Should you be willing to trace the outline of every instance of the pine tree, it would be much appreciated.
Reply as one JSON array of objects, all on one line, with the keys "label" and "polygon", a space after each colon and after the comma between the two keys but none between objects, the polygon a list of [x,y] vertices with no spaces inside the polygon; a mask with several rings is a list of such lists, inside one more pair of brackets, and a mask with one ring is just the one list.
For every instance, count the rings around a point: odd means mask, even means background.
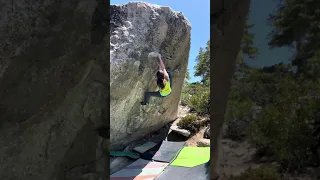
[{"label": "pine tree", "polygon": [[[240,48],[240,51],[238,55],[237,62],[238,65],[243,68],[247,67],[247,66],[244,60],[246,56],[250,59],[255,59],[259,54],[259,50],[254,45],[254,34],[249,31],[255,26],[252,24],[248,24],[248,16],[247,18],[247,23],[244,31]],[[209,39],[204,50],[201,46],[199,53],[196,59],[197,64],[195,67],[195,76],[201,76],[202,78],[202,82],[208,82],[210,75],[210,41]]]},{"label": "pine tree", "polygon": [[291,48],[295,51],[292,61],[293,65],[297,65],[299,74],[305,72],[305,67],[308,59],[312,58],[320,48],[320,0],[287,0],[285,1],[281,1],[276,12],[270,15],[268,20],[269,24],[273,26],[273,30],[269,35],[269,46],[273,48],[286,46]]}]

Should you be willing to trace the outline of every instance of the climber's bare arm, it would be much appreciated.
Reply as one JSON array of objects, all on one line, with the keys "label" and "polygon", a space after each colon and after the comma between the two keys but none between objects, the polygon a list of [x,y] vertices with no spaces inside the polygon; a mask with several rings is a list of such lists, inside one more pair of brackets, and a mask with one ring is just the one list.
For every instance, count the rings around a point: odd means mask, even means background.
[{"label": "climber's bare arm", "polygon": [[163,62],[160,54],[159,55],[159,66],[160,70],[164,71],[165,70],[165,66]]},{"label": "climber's bare arm", "polygon": [[165,66],[163,62],[160,53],[159,55],[159,65],[160,71],[161,69],[164,73],[164,75],[165,79],[169,79],[168,73],[167,72],[165,68]]},{"label": "climber's bare arm", "polygon": [[167,81],[169,78],[169,76],[166,70],[166,69],[163,70],[164,74],[164,77]]}]

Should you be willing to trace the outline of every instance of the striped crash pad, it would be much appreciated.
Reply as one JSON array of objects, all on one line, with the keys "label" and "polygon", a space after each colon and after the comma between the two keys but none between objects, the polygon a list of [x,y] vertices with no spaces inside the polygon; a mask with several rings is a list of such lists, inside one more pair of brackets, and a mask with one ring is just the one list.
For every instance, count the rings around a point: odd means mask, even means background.
[{"label": "striped crash pad", "polygon": [[134,148],[133,150],[134,150],[140,153],[143,153],[157,145],[157,143],[152,142],[148,142],[146,143],[141,145]]},{"label": "striped crash pad", "polygon": [[179,154],[180,150],[184,147],[186,143],[184,142],[176,142],[166,141],[162,141],[152,148],[145,152],[140,155],[140,158],[148,160],[152,160],[160,162],[164,162],[169,163]]},{"label": "striped crash pad", "polygon": [[168,163],[157,162],[153,162],[148,160],[139,159],[131,164],[125,168],[115,173],[110,176],[110,180],[152,180],[154,179],[161,174],[168,165]]},{"label": "striped crash pad", "polygon": [[186,167],[170,166],[170,165],[167,167],[166,168],[163,173],[162,173],[155,179],[158,180],[210,180],[210,162],[206,162],[208,163],[201,164],[201,165],[190,168]]},{"label": "striped crash pad", "polygon": [[110,156],[117,157],[128,157],[134,159],[139,159],[139,154],[134,153],[130,152],[115,151],[111,151],[110,154]]}]

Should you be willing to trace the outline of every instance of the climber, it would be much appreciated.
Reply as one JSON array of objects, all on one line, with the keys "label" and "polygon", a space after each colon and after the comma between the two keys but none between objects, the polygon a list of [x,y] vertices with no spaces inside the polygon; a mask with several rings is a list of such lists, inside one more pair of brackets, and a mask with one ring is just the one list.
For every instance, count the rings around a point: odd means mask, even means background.
[{"label": "climber", "polygon": [[165,97],[170,95],[172,90],[172,73],[166,71],[165,66],[163,62],[160,54],[158,55],[159,61],[158,66],[159,64],[159,69],[156,74],[156,77],[154,81],[154,84],[157,85],[157,90],[153,92],[145,92],[144,95],[144,101],[140,103],[142,104],[140,105],[145,105],[149,104],[149,101],[151,96],[158,97]]}]

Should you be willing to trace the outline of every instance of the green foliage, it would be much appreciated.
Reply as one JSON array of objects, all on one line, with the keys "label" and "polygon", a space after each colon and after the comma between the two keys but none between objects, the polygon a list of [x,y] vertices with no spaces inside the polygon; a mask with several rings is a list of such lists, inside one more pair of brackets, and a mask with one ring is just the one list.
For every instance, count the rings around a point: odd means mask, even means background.
[{"label": "green foliage", "polygon": [[[241,47],[241,53],[239,53],[237,62],[240,68],[235,74],[232,80],[232,84],[229,96],[229,100],[225,115],[229,128],[227,133],[236,136],[241,136],[244,127],[247,137],[251,143],[261,150],[265,150],[273,159],[278,162],[287,170],[293,170],[302,169],[310,165],[314,165],[316,158],[315,150],[320,147],[320,98],[319,94],[320,90],[320,25],[320,1],[314,0],[303,1],[299,0],[289,0],[285,1],[281,1],[277,11],[269,17],[269,23],[273,26],[273,30],[270,34],[270,40],[269,44],[272,48],[277,47],[288,46],[294,48],[293,62],[287,66],[280,64],[265,68],[250,68],[244,62],[244,56],[258,55],[256,49],[245,46],[253,46],[252,36],[245,30]],[[261,113],[256,113],[254,118],[252,111],[253,107],[261,107]],[[297,74],[290,72],[290,69],[295,66],[299,69]],[[250,174],[243,175],[242,179],[250,179]],[[254,176],[251,179],[264,179]],[[250,29],[251,25],[247,25],[246,29]]]},{"label": "green foliage", "polygon": [[190,94],[190,83],[188,83],[188,79],[189,81],[191,77],[190,78],[189,70],[187,70],[184,83],[182,89],[180,100],[181,101],[181,105],[186,106],[188,101],[189,100],[191,95]]},{"label": "green foliage", "polygon": [[181,105],[186,106],[188,101],[189,101],[190,97],[190,93],[189,95],[185,90],[182,90],[181,97],[180,102],[181,100]]},{"label": "green foliage", "polygon": [[206,47],[205,49],[201,48],[200,48],[198,56],[196,57],[197,65],[195,67],[195,76],[201,76],[203,81],[209,78],[210,76],[210,39],[207,43]]},{"label": "green foliage", "polygon": [[257,168],[254,168],[256,169],[251,168],[247,170],[243,173],[238,176],[231,176],[228,178],[226,179],[231,180],[279,180],[281,179],[280,175],[275,168],[271,167],[261,167]]},{"label": "green foliage", "polygon": [[[262,69],[250,70],[241,78],[235,78],[236,81],[232,87],[226,115],[227,123],[231,124],[231,128],[227,130],[231,134],[237,135],[239,128],[239,123],[244,119],[249,119],[247,132],[247,136],[251,142],[259,149],[265,149],[272,153],[272,157],[281,164],[283,168],[290,170],[303,168],[314,162],[314,156],[310,150],[317,146],[317,139],[319,139],[319,132],[316,133],[320,123],[319,117],[320,109],[320,100],[313,95],[320,93],[320,83],[316,81],[303,78],[294,77],[283,65],[278,65],[270,72],[266,72]],[[250,107],[254,106],[257,104],[262,107],[262,113],[258,114],[257,119],[253,119],[250,113]]]},{"label": "green foliage", "polygon": [[185,78],[186,80],[190,80],[191,76],[190,78],[190,74],[189,70],[187,70]]},{"label": "green foliage", "polygon": [[248,134],[252,143],[253,143],[259,148],[267,148],[274,154],[274,158],[283,165],[283,167],[291,169],[299,169],[305,167],[313,162],[314,157],[310,149],[318,145],[317,141],[319,138],[319,133],[315,134],[316,131],[320,122],[320,105],[319,101],[320,100],[308,95],[307,96],[298,98],[296,100],[291,96],[286,96],[278,100],[278,102],[269,105],[265,107],[263,115],[256,121],[253,122],[248,130]]},{"label": "green foliage", "polygon": [[270,40],[269,44],[272,48],[277,47],[288,46],[294,48],[296,52],[293,58],[293,65],[298,65],[299,67],[303,67],[307,59],[313,57],[315,52],[320,49],[320,35],[319,37],[320,27],[319,25],[320,21],[320,2],[317,0],[310,0],[306,1],[298,0],[289,0],[285,1],[280,2],[278,10],[274,13],[270,15],[269,23],[274,27],[269,36]]},{"label": "green foliage", "polygon": [[311,58],[307,60],[306,59],[306,64],[302,67],[300,68],[302,72],[304,72],[303,74],[299,74],[304,78],[302,79],[308,79],[314,81],[320,78],[320,50],[319,50],[317,51],[316,51],[314,56]]},{"label": "green foliage", "polygon": [[197,91],[199,87],[202,87],[202,84],[198,82],[194,82],[196,83],[186,83],[185,88],[184,86],[183,91],[189,94],[189,95],[193,95],[196,94]]},{"label": "green foliage", "polygon": [[240,48],[240,52],[242,52],[242,54],[249,57],[249,58],[254,59],[258,54],[259,56],[259,50],[254,45],[254,34],[249,31],[254,27],[254,24],[248,24],[248,16],[247,18],[247,23],[245,27]]},{"label": "green foliage", "polygon": [[203,125],[203,123],[199,118],[197,115],[193,114],[190,114],[186,116],[181,119],[177,124],[177,125],[179,128],[188,130],[191,134],[194,134],[198,132]]},{"label": "green foliage", "polygon": [[224,135],[233,140],[243,140],[247,126],[248,126],[252,118],[253,118],[251,113],[250,112],[253,106],[254,106],[253,102],[249,101],[238,101],[230,99],[232,100],[228,101],[227,107],[225,115],[225,122],[227,125],[227,129]]},{"label": "green foliage", "polygon": [[198,85],[195,89],[194,94],[192,94],[192,95],[188,101],[188,103],[189,107],[193,108],[200,114],[208,114],[210,109],[209,103],[210,95],[210,88],[206,86],[200,85]]},{"label": "green foliage", "polygon": [[181,104],[183,105],[187,105],[192,108],[193,108],[200,114],[205,114],[209,113],[209,105],[210,93],[210,89],[208,85],[203,83],[195,82],[197,83],[186,83],[182,90],[181,97]]},{"label": "green foliage", "polygon": [[272,152],[275,160],[281,163],[284,168],[295,169],[304,167],[310,163],[311,158],[308,151],[309,147],[314,146],[315,140],[310,133],[312,129],[308,124],[298,119],[285,118],[282,112],[273,107],[265,109],[264,115],[259,119],[260,120],[253,122],[248,130],[248,132],[251,142],[259,148],[266,148]]},{"label": "green foliage", "polygon": [[[209,114],[210,104],[209,100],[210,98],[210,41],[208,41],[205,48],[206,49],[200,48],[199,53],[196,59],[197,63],[195,67],[195,76],[201,76],[202,78],[201,83],[193,84],[189,84],[184,86],[181,99],[182,105],[187,101],[188,106],[195,109],[198,113],[203,114]],[[243,56],[247,56],[250,58],[255,58],[258,54],[258,49],[253,45],[253,41],[254,35],[249,31],[254,25],[248,24],[246,26],[241,46],[241,52],[238,58],[243,67],[245,67],[245,63],[243,61]]]}]

